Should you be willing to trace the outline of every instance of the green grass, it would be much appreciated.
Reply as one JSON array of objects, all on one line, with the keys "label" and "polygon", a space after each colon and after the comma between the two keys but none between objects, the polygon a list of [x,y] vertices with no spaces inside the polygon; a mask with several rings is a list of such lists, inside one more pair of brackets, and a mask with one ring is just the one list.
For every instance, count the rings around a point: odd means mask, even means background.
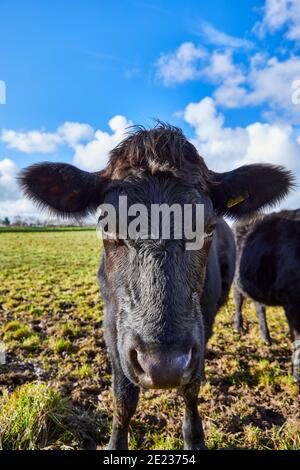
[{"label": "green grass", "polygon": [[52,344],[53,351],[58,354],[60,354],[63,352],[67,352],[71,350],[72,344],[70,340],[62,338],[56,340],[54,340]]},{"label": "green grass", "polygon": [[17,388],[13,393],[4,395],[0,402],[0,448],[4,450],[31,450],[43,448],[59,441],[60,445],[75,441],[75,436],[66,427],[65,422],[66,418],[70,412],[66,399],[63,399],[59,393],[44,384],[34,383],[30,383]]},{"label": "green grass", "polygon": [[5,332],[4,338],[10,340],[17,340],[27,338],[30,336],[30,328],[25,324],[23,324],[18,321],[10,321],[3,329]]},{"label": "green grass", "polygon": [[5,344],[12,346],[10,347],[20,348],[24,350],[30,351],[34,351],[39,347],[40,343],[40,339],[39,335],[31,330],[29,326],[18,321],[14,320],[5,325],[2,329],[4,333],[3,337]]},{"label": "green grass", "polygon": [[80,367],[76,369],[73,373],[73,374],[74,377],[78,377],[80,379],[89,378],[87,377],[92,377],[94,373],[92,368],[91,365],[87,364],[85,364]]},{"label": "green grass", "polygon": [[[94,447],[103,448],[108,442],[113,404],[110,388],[110,369],[104,344],[102,318],[103,307],[96,278],[101,252],[101,243],[93,230],[33,231],[0,234],[0,339],[6,347],[8,363],[0,368],[0,386],[3,396],[0,403],[0,435],[3,448],[22,449],[53,448],[57,449]],[[273,344],[269,348],[260,339],[257,319],[252,303],[247,301],[244,310],[246,334],[240,337],[233,332],[232,324],[234,309],[232,297],[217,317],[214,336],[209,344],[206,365],[206,382],[200,394],[199,409],[203,418],[207,444],[210,449],[300,449],[300,404],[299,393],[291,375],[291,344],[287,336],[287,325],[281,308],[270,308],[267,313]],[[131,424],[130,446],[137,449],[183,448],[181,430],[183,411],[182,399],[173,391],[150,391],[142,393],[137,412]],[[84,422],[78,422],[78,416],[84,416]]]},{"label": "green grass", "polygon": [[52,226],[46,227],[48,226],[42,227],[43,226],[39,227],[32,226],[34,227],[26,226],[8,226],[6,227],[0,227],[0,233],[28,233],[32,232],[36,233],[43,232],[66,232],[73,231],[71,232],[78,231],[94,231],[95,229],[91,227],[80,227],[56,226],[50,227]]}]

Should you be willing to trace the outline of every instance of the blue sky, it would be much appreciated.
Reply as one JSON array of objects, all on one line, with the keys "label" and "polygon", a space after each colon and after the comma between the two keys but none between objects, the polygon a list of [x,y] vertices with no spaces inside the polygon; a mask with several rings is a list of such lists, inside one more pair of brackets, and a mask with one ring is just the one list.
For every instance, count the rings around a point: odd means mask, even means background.
[{"label": "blue sky", "polygon": [[[6,83],[6,104],[0,104],[0,216],[35,213],[29,203],[25,202],[13,181],[20,168],[37,161],[68,161],[90,170],[104,167],[109,150],[121,139],[126,125],[132,123],[151,124],[151,118],[156,117],[182,127],[213,169],[225,171],[238,164],[265,161],[286,164],[300,176],[300,167],[298,163],[300,106],[292,103],[292,83],[300,78],[299,40],[300,36],[300,8],[298,0],[265,0],[234,2],[228,0],[194,1],[155,1],[121,0],[112,2],[88,0],[42,0],[2,0],[0,22],[0,79]],[[298,196],[294,194],[288,203],[296,207]]]},{"label": "blue sky", "polygon": [[[200,98],[210,92],[211,87],[201,83],[189,82],[185,86],[166,88],[156,81],[154,65],[161,53],[172,51],[184,41],[201,42],[200,27],[203,20],[210,22],[217,28],[237,36],[248,35],[257,17],[253,1],[238,2],[233,15],[232,2],[216,0],[208,2],[190,1],[167,1],[153,2],[125,0],[111,2],[107,1],[34,1],[4,0],[1,7],[0,50],[0,61],[1,79],[7,82],[7,107],[0,108],[1,125],[25,128],[46,126],[53,129],[64,120],[73,120],[90,123],[95,126],[106,126],[109,119],[116,114],[129,114],[136,122],[144,122],[155,115],[167,120],[174,120],[174,110],[181,109],[191,100]],[[257,7],[261,6],[263,2],[257,2]]]}]

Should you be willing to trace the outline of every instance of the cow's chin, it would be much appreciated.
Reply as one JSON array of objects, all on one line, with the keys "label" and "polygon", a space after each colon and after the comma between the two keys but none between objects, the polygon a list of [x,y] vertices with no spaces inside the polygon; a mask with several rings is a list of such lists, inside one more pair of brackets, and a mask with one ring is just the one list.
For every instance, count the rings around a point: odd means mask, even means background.
[{"label": "cow's chin", "polygon": [[133,376],[133,374],[125,373],[126,377],[135,385],[145,390],[166,390],[177,389],[192,382],[194,380],[188,379],[184,379],[180,381],[172,383],[157,384],[153,384],[146,381],[144,381]]},{"label": "cow's chin", "polygon": [[179,382],[171,384],[164,384],[156,385],[144,383],[142,382],[138,384],[142,389],[147,390],[168,390],[177,389],[186,385],[187,385],[193,381],[190,379],[184,379]]}]

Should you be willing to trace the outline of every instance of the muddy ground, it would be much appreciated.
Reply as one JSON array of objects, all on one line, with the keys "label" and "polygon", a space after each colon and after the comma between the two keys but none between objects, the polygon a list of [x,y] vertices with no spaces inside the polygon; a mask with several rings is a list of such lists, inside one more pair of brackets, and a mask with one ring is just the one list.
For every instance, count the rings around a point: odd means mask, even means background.
[{"label": "muddy ground", "polygon": [[[15,392],[28,384],[38,388],[42,383],[59,392],[65,404],[66,412],[63,421],[64,433],[53,434],[32,444],[16,444],[9,428],[2,426],[0,411],[0,443],[5,442],[5,448],[42,448],[52,449],[104,448],[108,441],[111,424],[112,400],[110,389],[110,366],[108,362],[103,338],[102,319],[103,308],[96,279],[102,245],[93,231],[44,232],[42,233],[0,233],[0,337],[6,348],[7,364],[0,367],[0,408],[11,399],[12,404],[7,412],[13,414],[14,407],[22,406]],[[206,363],[206,382],[199,397],[199,407],[204,423],[208,448],[300,449],[300,406],[299,393],[291,375],[291,343],[287,334],[287,325],[281,308],[268,308],[268,319],[273,342],[271,347],[266,346],[259,337],[257,321],[252,303],[248,301],[244,309],[246,332],[241,338],[233,332],[232,323],[234,308],[231,300],[218,316],[213,337],[209,344]],[[182,449],[181,425],[183,412],[182,399],[173,391],[149,391],[142,393],[137,413],[132,421],[130,443],[131,448],[146,449]],[[3,411],[2,420],[7,419]]]}]

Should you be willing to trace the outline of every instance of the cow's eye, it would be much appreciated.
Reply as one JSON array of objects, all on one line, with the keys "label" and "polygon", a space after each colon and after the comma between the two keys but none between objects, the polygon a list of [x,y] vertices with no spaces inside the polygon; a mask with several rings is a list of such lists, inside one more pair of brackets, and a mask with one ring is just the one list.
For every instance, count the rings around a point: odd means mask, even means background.
[{"label": "cow's eye", "polygon": [[117,247],[124,245],[123,240],[120,240],[116,238],[112,239],[113,238],[109,239],[109,241],[110,245],[114,248],[119,248]]},{"label": "cow's eye", "polygon": [[211,225],[208,227],[206,227],[204,235],[206,240],[207,238],[208,240],[213,238],[215,227],[215,225]]}]

